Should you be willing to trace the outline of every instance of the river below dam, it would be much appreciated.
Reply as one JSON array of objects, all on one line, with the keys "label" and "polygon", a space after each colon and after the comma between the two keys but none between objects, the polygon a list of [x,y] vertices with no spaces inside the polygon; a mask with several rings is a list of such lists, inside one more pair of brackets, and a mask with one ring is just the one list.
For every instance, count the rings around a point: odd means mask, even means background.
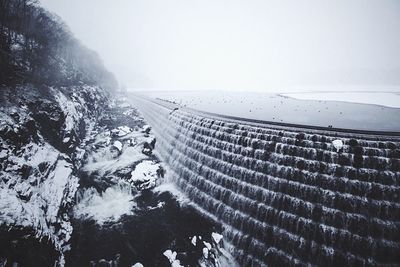
[{"label": "river below dam", "polygon": [[163,164],[153,153],[157,148],[157,141],[153,135],[151,129],[140,117],[135,110],[128,106],[110,111],[110,116],[102,121],[104,126],[87,146],[93,150],[88,153],[88,163],[82,169],[79,188],[76,197],[76,204],[73,210],[74,215],[72,224],[74,229],[71,240],[71,249],[67,254],[66,266],[84,266],[90,263],[93,266],[131,266],[135,264],[146,266],[224,266],[231,266],[229,255],[224,249],[223,241],[217,237],[221,231],[221,225],[217,224],[193,208],[188,199],[167,179],[171,174]]},{"label": "river below dam", "polygon": [[63,252],[60,257],[48,239],[36,239],[29,229],[19,228],[1,229],[2,237],[0,241],[0,266],[53,266],[57,264],[68,266],[191,266],[235,266],[235,262],[228,251],[229,247],[220,234],[222,230],[220,225],[194,208],[190,200],[169,180],[172,174],[155,154],[157,150],[157,141],[153,135],[151,128],[140,116],[135,108],[121,100],[106,111],[81,150],[84,154],[85,162],[77,173],[79,183],[74,200],[68,210],[72,229],[70,237],[64,232],[65,239],[69,243],[59,249]]}]

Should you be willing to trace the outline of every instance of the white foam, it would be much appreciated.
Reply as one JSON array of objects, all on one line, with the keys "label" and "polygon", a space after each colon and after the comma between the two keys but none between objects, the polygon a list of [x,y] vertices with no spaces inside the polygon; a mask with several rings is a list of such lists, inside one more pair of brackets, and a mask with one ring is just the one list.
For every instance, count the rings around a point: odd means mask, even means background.
[{"label": "white foam", "polygon": [[162,184],[154,188],[153,191],[159,193],[168,192],[175,196],[177,199],[177,201],[183,203],[190,202],[190,201],[186,195],[172,182],[165,182],[167,183],[162,183]]},{"label": "white foam", "polygon": [[133,196],[128,185],[116,185],[108,188],[102,193],[98,193],[96,189],[90,188],[85,191],[81,199],[74,209],[74,215],[79,218],[84,219],[94,219],[100,226],[106,222],[118,221],[123,215],[132,215],[133,211],[132,210],[135,204],[133,201]]},{"label": "white foam", "polygon": [[[127,147],[118,158],[109,158],[111,157],[102,158],[102,154],[98,156],[94,155],[90,158],[88,163],[85,167],[84,170],[89,172],[94,171],[98,171],[100,175],[102,175],[107,172],[114,172],[119,169],[120,169],[147,158],[147,155],[142,154],[142,150],[138,145],[133,147]],[[107,151],[103,151],[103,153],[110,154],[107,149]]]}]

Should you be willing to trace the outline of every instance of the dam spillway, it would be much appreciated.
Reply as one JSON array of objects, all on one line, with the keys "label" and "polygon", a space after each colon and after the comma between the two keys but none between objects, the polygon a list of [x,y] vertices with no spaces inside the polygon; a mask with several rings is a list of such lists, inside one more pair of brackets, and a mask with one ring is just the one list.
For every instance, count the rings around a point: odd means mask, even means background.
[{"label": "dam spillway", "polygon": [[[234,247],[234,255],[242,266],[296,266],[315,265],[338,266],[377,266],[400,265],[400,137],[395,133],[379,133],[255,122],[213,115],[179,107],[171,103],[134,96],[132,100],[152,128],[157,140],[157,149],[161,157],[174,173],[173,180],[202,211],[211,215],[223,225],[223,235]],[[333,140],[339,140],[344,144],[340,148],[333,146]]]}]

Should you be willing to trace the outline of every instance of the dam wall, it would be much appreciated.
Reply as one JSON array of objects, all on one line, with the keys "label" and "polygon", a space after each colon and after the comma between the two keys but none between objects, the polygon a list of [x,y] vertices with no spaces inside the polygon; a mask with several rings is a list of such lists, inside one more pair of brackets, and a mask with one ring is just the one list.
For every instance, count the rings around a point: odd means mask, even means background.
[{"label": "dam wall", "polygon": [[[377,134],[362,132],[250,122],[238,119],[225,118],[178,107],[163,101],[133,97],[133,102],[150,125],[157,139],[157,149],[165,163],[174,171],[174,181],[201,210],[212,215],[215,220],[222,223],[224,238],[234,246],[234,255],[242,266],[298,266],[313,265],[336,266],[398,266],[400,262],[400,137],[395,135]],[[335,140],[342,140],[343,146],[339,150],[331,144]]]}]

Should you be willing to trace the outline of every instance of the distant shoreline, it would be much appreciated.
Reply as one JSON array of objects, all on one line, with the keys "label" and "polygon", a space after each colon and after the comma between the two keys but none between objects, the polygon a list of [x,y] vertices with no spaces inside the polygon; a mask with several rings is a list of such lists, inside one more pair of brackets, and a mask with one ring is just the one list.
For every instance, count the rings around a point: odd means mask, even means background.
[{"label": "distant shoreline", "polygon": [[365,104],[374,105],[392,108],[400,108],[400,92],[389,92],[359,91],[353,92],[331,91],[325,92],[312,92],[290,93],[283,93],[277,94],[283,97],[288,97],[300,100],[332,101],[336,101],[352,103]]}]

